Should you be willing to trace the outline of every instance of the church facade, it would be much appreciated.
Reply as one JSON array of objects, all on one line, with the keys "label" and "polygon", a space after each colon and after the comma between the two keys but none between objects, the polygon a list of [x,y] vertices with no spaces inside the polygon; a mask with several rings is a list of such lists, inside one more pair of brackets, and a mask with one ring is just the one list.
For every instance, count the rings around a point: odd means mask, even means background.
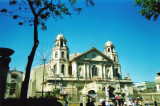
[{"label": "church facade", "polygon": [[[106,96],[105,91],[105,87],[112,88],[112,90],[108,91],[110,95],[107,96],[125,95],[133,95],[133,91],[131,78],[128,76],[124,78],[122,78],[121,68],[120,64],[118,60],[118,55],[116,51],[115,52],[115,47],[111,41],[107,41],[105,45],[104,46],[104,51],[103,53],[94,47],[93,47],[89,50],[83,53],[76,53],[69,55],[69,49],[67,45],[67,41],[64,36],[63,34],[59,34],[54,41],[55,43],[51,53],[51,57],[50,62],[46,64],[44,69],[44,65],[36,67],[31,71],[31,72],[28,95],[29,97],[33,97],[37,96],[39,91],[39,95],[41,95],[42,89],[46,92],[50,92],[54,90],[56,88],[60,88],[61,90],[64,94],[68,94],[68,97],[74,101],[81,101],[81,96],[84,95],[95,94],[97,98],[107,97]],[[42,85],[43,81],[44,79],[44,85],[43,83]]]}]

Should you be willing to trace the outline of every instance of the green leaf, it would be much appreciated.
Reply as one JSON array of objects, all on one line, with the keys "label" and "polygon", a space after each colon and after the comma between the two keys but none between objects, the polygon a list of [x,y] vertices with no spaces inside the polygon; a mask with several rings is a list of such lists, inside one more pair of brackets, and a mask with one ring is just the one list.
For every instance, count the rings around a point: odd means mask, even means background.
[{"label": "green leaf", "polygon": [[46,19],[47,18],[45,14],[41,14],[40,17],[42,19]]},{"label": "green leaf", "polygon": [[82,10],[81,8],[76,8],[75,10],[79,12],[83,11]]},{"label": "green leaf", "polygon": [[54,11],[56,9],[55,5],[53,5],[49,7],[50,11]]},{"label": "green leaf", "polygon": [[23,23],[21,22],[19,22],[18,25],[23,25]]},{"label": "green leaf", "polygon": [[61,15],[61,13],[59,11],[55,10],[54,11],[55,15],[58,16],[56,15]]},{"label": "green leaf", "polygon": [[35,3],[37,6],[41,6],[41,1],[37,0]]},{"label": "green leaf", "polygon": [[0,12],[5,13],[7,12],[7,9],[2,9]]},{"label": "green leaf", "polygon": [[17,1],[15,0],[10,0],[9,5],[13,5],[17,3]]},{"label": "green leaf", "polygon": [[13,15],[13,19],[17,19],[18,17],[18,15]]},{"label": "green leaf", "polygon": [[47,25],[46,27],[45,23],[41,23],[41,29],[44,30],[42,31],[47,30]]}]

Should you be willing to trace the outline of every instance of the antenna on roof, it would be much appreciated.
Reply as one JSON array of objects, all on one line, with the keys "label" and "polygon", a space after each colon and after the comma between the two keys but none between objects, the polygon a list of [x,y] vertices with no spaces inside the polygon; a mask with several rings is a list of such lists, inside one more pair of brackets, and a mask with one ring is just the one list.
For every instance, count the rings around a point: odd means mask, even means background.
[{"label": "antenna on roof", "polygon": [[16,71],[16,67],[14,67],[14,71]]}]

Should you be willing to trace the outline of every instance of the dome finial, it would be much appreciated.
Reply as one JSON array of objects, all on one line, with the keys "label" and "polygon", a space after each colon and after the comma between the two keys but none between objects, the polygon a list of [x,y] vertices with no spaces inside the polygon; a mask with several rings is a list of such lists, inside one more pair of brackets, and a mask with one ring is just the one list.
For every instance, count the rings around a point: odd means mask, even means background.
[{"label": "dome finial", "polygon": [[91,43],[91,47],[95,46],[93,45],[95,44]]},{"label": "dome finial", "polygon": [[60,34],[62,34],[62,30],[60,30]]}]

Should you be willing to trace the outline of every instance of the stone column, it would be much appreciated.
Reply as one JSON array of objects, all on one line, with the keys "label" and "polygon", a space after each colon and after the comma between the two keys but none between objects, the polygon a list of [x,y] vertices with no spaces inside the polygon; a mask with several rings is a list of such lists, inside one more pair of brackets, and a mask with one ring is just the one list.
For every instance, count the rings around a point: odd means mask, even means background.
[{"label": "stone column", "polygon": [[76,62],[76,76],[78,79],[79,81],[79,73],[78,66],[78,62]]},{"label": "stone column", "polygon": [[103,78],[103,65],[104,64],[100,63],[101,67],[100,72],[100,78]]},{"label": "stone column", "polygon": [[85,79],[87,78],[86,74],[87,76],[86,64],[85,62],[84,65],[83,75]]},{"label": "stone column", "polygon": [[89,80],[90,76],[89,73],[90,75],[89,68],[89,63],[87,63],[87,77]]},{"label": "stone column", "polygon": [[67,61],[65,73],[66,76],[69,77],[69,65],[70,65],[69,61]]},{"label": "stone column", "polygon": [[106,79],[106,65],[104,65],[104,71],[103,69],[104,75],[104,79]]},{"label": "stone column", "polygon": [[87,104],[86,99],[86,95],[85,94],[81,95],[83,96],[83,106],[86,106],[86,102]]},{"label": "stone column", "polygon": [[111,66],[111,79],[115,78],[114,77],[114,68],[112,64]]},{"label": "stone column", "polygon": [[89,77],[91,80],[92,76],[92,70],[90,68],[90,63],[89,66]]},{"label": "stone column", "polygon": [[57,69],[58,73],[56,74],[61,74],[62,69],[61,68],[61,63],[59,63],[61,62],[57,63]]},{"label": "stone column", "polygon": [[7,76],[9,69],[9,64],[11,60],[11,58],[9,56],[13,54],[15,52],[13,50],[6,48],[0,48],[0,99],[4,99],[4,96],[6,88],[6,84]]},{"label": "stone column", "polygon": [[74,62],[72,68],[74,77],[76,78],[77,76],[77,64],[78,63]]},{"label": "stone column", "polygon": [[104,80],[104,75],[105,65],[103,65],[102,70],[102,77]]}]

